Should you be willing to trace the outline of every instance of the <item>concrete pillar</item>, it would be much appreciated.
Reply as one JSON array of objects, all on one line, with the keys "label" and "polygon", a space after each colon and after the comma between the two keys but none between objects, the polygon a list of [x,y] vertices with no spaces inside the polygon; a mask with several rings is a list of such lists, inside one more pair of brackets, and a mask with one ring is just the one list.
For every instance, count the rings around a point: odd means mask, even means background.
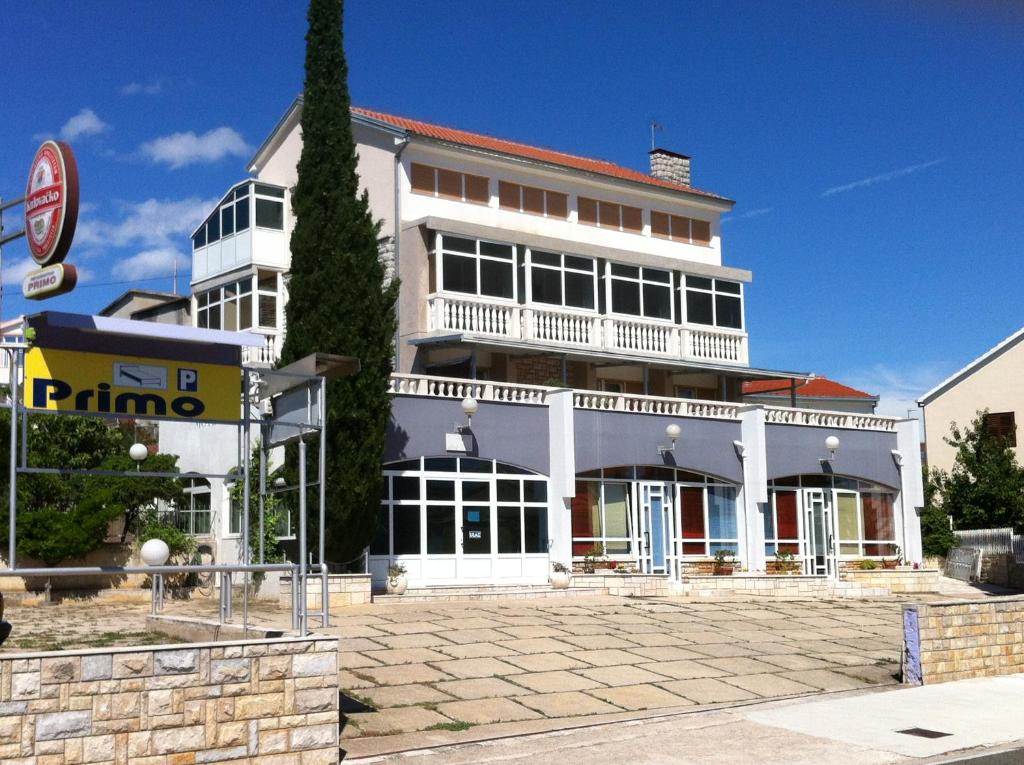
[{"label": "concrete pillar", "polygon": [[740,522],[739,535],[740,552],[748,571],[762,572],[766,570],[766,560],[764,544],[764,514],[767,510],[768,501],[765,426],[765,410],[757,405],[740,408],[741,422],[741,446],[737,445],[737,458],[743,461],[743,484],[739,499]]},{"label": "concrete pillar", "polygon": [[573,392],[570,388],[548,392],[547,399],[549,422],[549,459],[550,471],[548,509],[548,523],[550,543],[549,555],[552,561],[570,565],[572,556],[571,501],[575,494],[575,450]]},{"label": "concrete pillar", "polygon": [[920,448],[920,423],[915,419],[908,419],[897,422],[897,454],[892,457],[902,463],[900,467],[900,490],[895,510],[897,525],[897,540],[902,549],[905,563],[922,563],[923,557],[920,523],[920,510],[924,504],[924,492]]}]

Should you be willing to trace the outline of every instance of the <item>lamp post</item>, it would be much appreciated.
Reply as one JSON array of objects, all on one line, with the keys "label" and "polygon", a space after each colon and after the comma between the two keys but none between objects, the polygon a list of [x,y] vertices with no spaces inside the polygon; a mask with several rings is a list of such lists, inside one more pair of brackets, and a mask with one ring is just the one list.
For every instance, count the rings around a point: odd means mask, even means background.
[{"label": "lamp post", "polygon": [[665,435],[670,439],[670,446],[658,445],[658,454],[663,456],[667,453],[674,452],[676,442],[680,436],[681,432],[681,429],[679,425],[675,423],[670,423],[665,429]]},{"label": "lamp post", "polygon": [[136,463],[137,471],[141,471],[141,464],[149,455],[148,447],[144,444],[136,442],[129,449],[129,455]]},{"label": "lamp post", "polygon": [[[149,566],[163,566],[169,558],[170,553],[168,545],[162,540],[158,538],[153,538],[146,541],[140,549],[140,555],[144,563]],[[156,572],[153,576],[152,591],[152,614],[156,615],[162,609],[163,601],[163,575]]]}]

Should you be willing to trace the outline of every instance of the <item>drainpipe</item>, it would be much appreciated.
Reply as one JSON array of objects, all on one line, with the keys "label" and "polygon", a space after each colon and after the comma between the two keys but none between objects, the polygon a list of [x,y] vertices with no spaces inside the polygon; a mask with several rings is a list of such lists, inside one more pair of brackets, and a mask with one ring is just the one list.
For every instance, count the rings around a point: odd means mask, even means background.
[{"label": "drainpipe", "polygon": [[[410,142],[407,135],[402,140],[395,157],[393,180],[394,190],[394,234],[393,238],[394,246],[394,278],[399,278],[400,268],[401,204],[401,187],[400,180],[401,158],[403,152]],[[400,321],[400,297],[395,306],[396,323],[395,338],[395,371],[399,372],[401,368],[400,363],[401,346]]]}]

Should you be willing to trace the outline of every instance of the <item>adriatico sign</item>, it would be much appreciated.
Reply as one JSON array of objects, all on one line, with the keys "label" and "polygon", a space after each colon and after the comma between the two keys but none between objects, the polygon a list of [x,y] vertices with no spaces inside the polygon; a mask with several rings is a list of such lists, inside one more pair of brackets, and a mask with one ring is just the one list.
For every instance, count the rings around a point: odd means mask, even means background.
[{"label": "adriatico sign", "polygon": [[71,412],[121,414],[131,417],[164,417],[189,420],[217,420],[238,421],[240,413],[241,377],[238,365],[202,363],[34,347],[25,354],[25,406],[30,409],[44,409]]},{"label": "adriatico sign", "polygon": [[40,266],[61,262],[66,256],[74,235],[78,217],[79,195],[77,167],[73,152],[66,143],[49,140],[40,146],[31,165],[24,203],[25,233],[33,260]]}]

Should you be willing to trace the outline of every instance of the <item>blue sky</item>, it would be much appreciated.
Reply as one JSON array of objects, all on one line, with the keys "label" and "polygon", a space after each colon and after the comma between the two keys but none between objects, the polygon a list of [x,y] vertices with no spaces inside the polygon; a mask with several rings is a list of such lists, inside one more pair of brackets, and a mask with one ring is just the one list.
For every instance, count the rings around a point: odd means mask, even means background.
[{"label": "blue sky", "polygon": [[[900,413],[923,391],[1018,328],[1024,250],[1024,10],[1015,2],[661,2],[394,2],[351,0],[346,9],[346,46],[354,104],[645,168],[651,118],[664,126],[657,143],[693,157],[694,184],[738,200],[723,229],[725,263],[754,271],[746,305],[753,364],[775,368],[813,371],[883,395],[889,412]],[[84,209],[70,259],[85,272],[77,291],[44,304],[47,309],[95,312],[130,285],[169,290],[175,257],[180,263],[179,291],[187,286],[189,231],[212,200],[245,174],[245,163],[301,88],[305,25],[302,1],[255,3],[35,3],[5,5],[0,61],[5,83],[0,134],[0,195],[20,195],[35,145],[44,134],[68,137],[78,156]],[[3,317],[41,307],[21,299],[19,286],[27,250],[22,241],[4,248]]]}]

